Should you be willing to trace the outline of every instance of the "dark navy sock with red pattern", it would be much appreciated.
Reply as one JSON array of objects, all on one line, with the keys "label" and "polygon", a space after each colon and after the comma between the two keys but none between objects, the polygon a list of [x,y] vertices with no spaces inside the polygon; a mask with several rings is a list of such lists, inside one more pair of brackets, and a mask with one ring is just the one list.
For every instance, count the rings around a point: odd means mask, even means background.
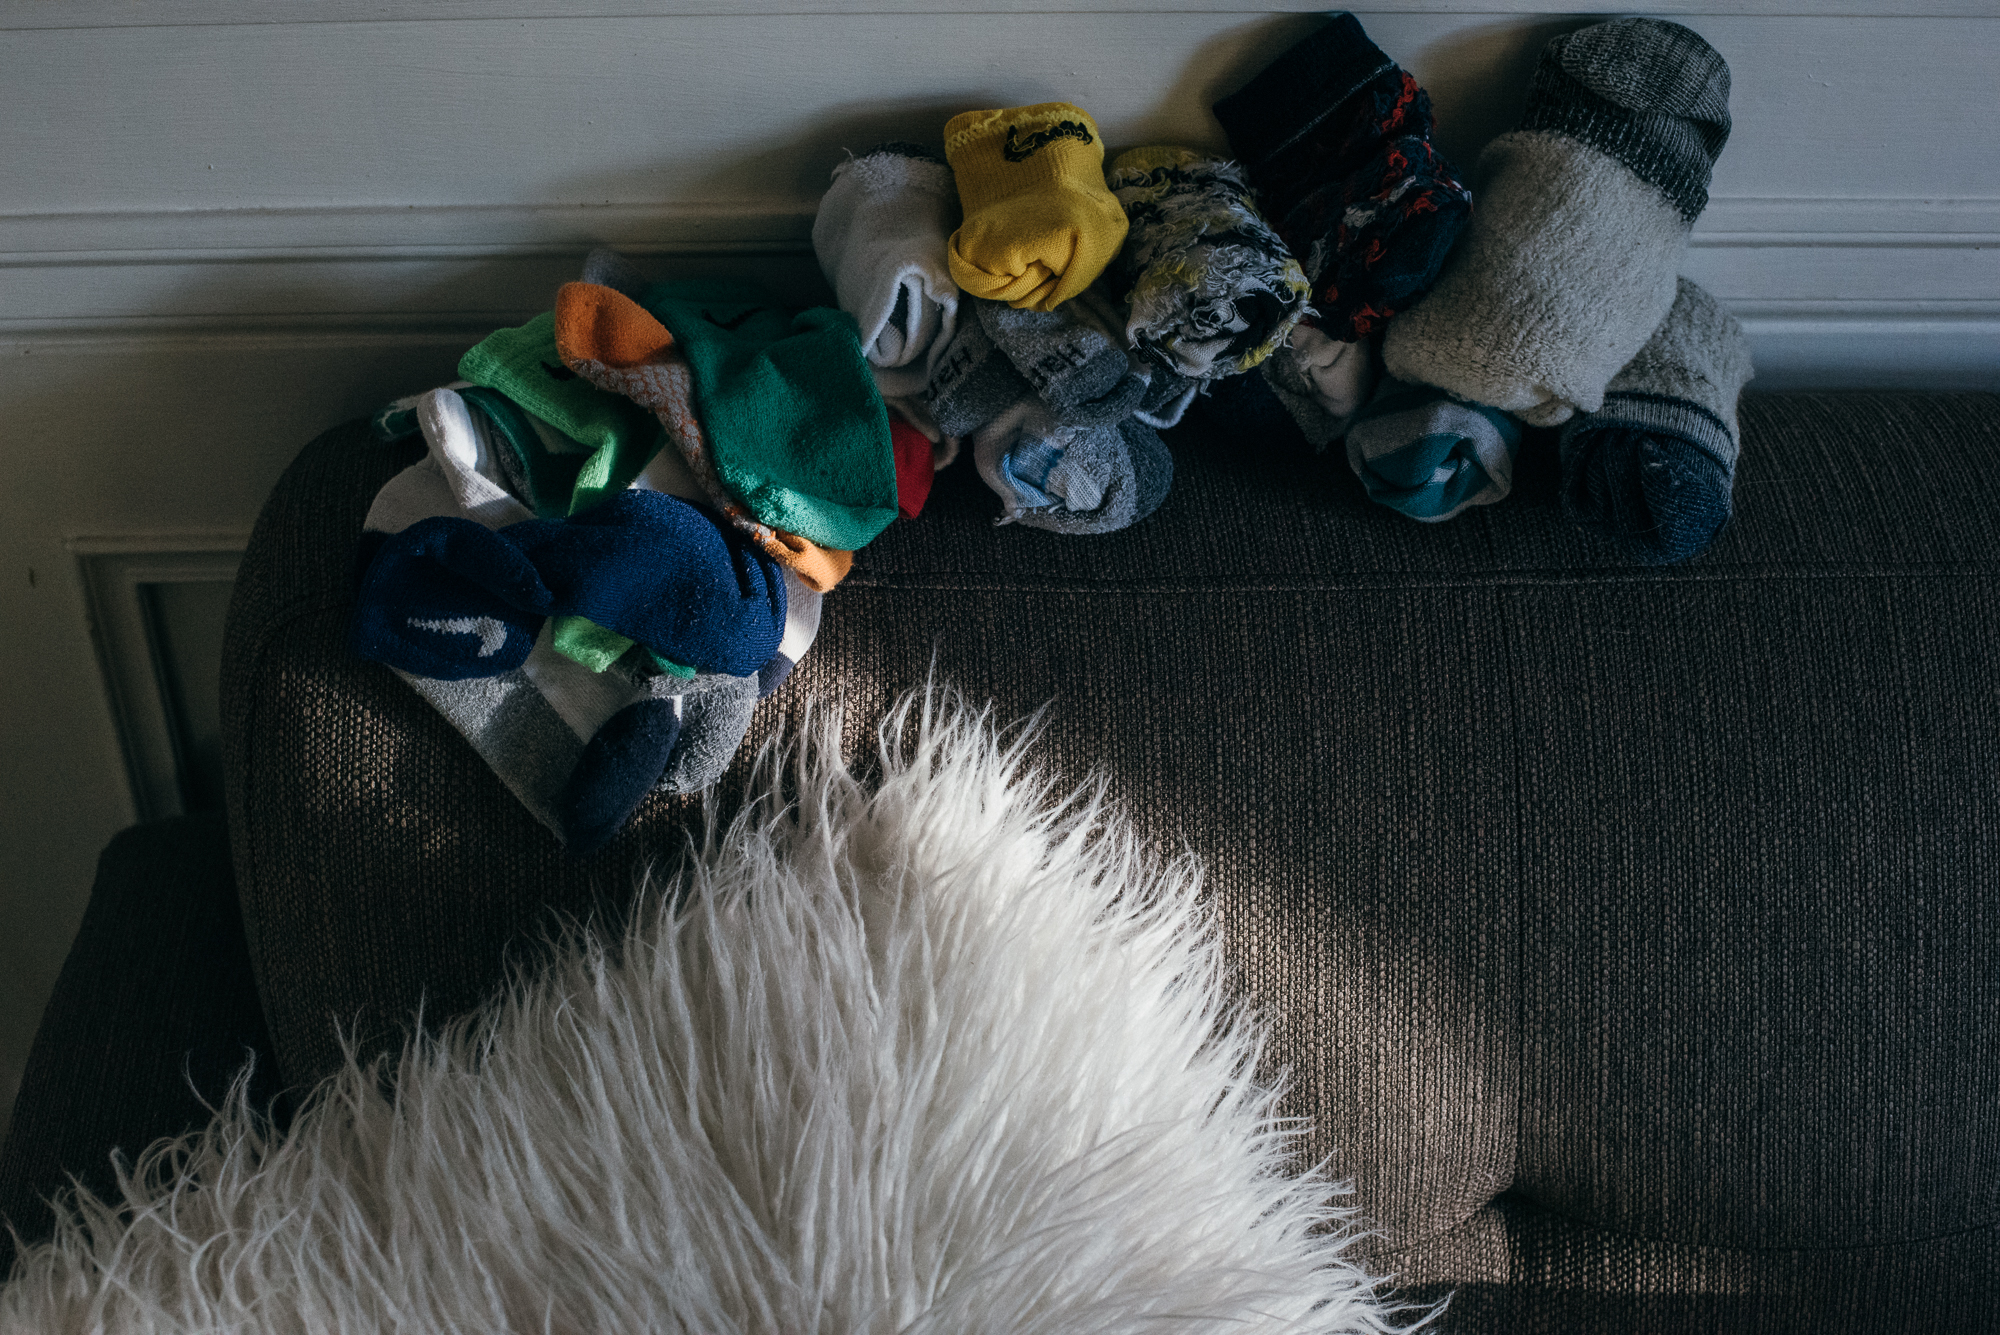
[{"label": "dark navy sock with red pattern", "polygon": [[1470,215],[1471,194],[1429,139],[1434,121],[1428,95],[1369,39],[1353,15],[1343,13],[1275,61],[1241,90],[1213,106],[1238,158],[1244,162],[1278,233],[1302,264],[1313,287],[1314,323],[1332,338],[1350,342],[1368,336],[1427,293]]}]

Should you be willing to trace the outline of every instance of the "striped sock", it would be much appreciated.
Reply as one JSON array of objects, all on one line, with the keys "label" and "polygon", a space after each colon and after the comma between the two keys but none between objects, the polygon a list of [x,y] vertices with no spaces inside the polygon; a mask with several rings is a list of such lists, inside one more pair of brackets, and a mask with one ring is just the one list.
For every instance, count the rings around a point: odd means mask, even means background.
[{"label": "striped sock", "polygon": [[1600,410],[1573,418],[1563,429],[1560,445],[1563,505],[1572,522],[1613,539],[1632,557],[1649,565],[1683,561],[1705,550],[1731,516],[1734,468],[1739,448],[1736,423],[1737,397],[1753,373],[1748,345],[1740,325],[1701,288],[1682,277],[1669,315],[1634,359],[1610,383]]}]

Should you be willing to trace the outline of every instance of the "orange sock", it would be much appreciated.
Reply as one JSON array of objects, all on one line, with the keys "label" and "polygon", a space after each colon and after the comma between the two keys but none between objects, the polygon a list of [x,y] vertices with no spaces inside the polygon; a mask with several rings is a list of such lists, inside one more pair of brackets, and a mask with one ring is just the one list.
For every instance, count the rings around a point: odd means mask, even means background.
[{"label": "orange sock", "polygon": [[672,332],[636,302],[607,286],[573,281],[559,291],[555,313],[554,332],[557,349],[566,364],[578,358],[596,360],[613,369],[635,368],[653,360],[674,342]]},{"label": "orange sock", "polygon": [[773,560],[792,569],[809,589],[823,593],[835,587],[852,567],[852,552],[820,547],[799,536],[762,523],[722,486],[692,403],[692,375],[669,330],[643,307],[610,287],[585,283],[568,283],[558,293],[554,323],[557,351],[567,366],[596,387],[621,394],[653,412],[714,506]]}]

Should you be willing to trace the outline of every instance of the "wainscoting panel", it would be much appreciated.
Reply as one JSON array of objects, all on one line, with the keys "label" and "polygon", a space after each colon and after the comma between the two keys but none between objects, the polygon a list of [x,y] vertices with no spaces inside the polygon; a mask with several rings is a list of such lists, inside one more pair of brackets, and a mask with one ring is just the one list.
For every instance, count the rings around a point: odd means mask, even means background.
[{"label": "wainscoting panel", "polygon": [[[618,244],[666,275],[744,274],[804,303],[827,296],[809,247],[814,203],[839,155],[891,137],[935,142],[954,111],[1064,98],[1094,111],[1112,148],[1163,140],[1224,147],[1208,106],[1321,21],[1303,0],[992,0],[971,13],[934,0],[156,0],[0,0],[0,469],[0,921],[0,1099],[7,1098],[87,892],[97,850],[125,822],[211,799],[204,758],[228,571],[267,491],[300,444],[328,425],[451,376],[460,352],[487,332],[543,309],[593,244]],[[1665,1],[1648,12],[1681,16],[1732,62],[1735,129],[1685,267],[1744,319],[1764,384],[2000,386],[2000,117],[1987,90],[2000,63],[2000,21],[1990,0]],[[1534,55],[1549,37],[1588,20],[1546,0],[1468,7],[1456,0],[1377,0],[1362,21],[1433,93],[1445,151],[1465,166],[1518,115]]]},{"label": "wainscoting panel", "polygon": [[227,602],[247,534],[131,536],[112,539],[75,539],[69,545],[81,565],[107,699],[119,735],[133,810],[139,820],[154,820],[193,811],[221,809],[219,674]]}]

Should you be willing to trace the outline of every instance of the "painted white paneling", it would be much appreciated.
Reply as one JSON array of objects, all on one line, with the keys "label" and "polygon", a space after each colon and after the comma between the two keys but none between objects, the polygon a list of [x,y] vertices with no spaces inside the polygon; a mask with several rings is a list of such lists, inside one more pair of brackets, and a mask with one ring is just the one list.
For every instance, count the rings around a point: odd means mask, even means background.
[{"label": "painted white paneling", "polygon": [[385,396],[448,379],[465,340],[455,337],[342,333],[0,340],[0,598],[0,818],[0,1083],[7,1109],[43,1005],[87,899],[97,854],[112,834],[138,817],[112,701],[93,643],[84,569],[72,540],[82,538],[85,555],[122,536],[138,553],[176,546],[213,550],[215,535],[247,532],[265,495],[300,446],[329,424],[368,411]]},{"label": "painted white paneling", "polygon": [[[887,137],[939,139],[944,121],[957,110],[1065,98],[1090,108],[1113,146],[1165,141],[1224,146],[1207,106],[1312,25],[1313,19],[1234,13],[1069,14],[797,15],[15,31],[0,50],[0,85],[16,108],[0,158],[8,214],[379,205],[730,203],[754,212],[810,210],[839,151]],[[2000,21],[1691,16],[1688,21],[1732,61],[1737,129],[1713,189],[1718,197],[1952,197],[1994,189],[2000,158],[1986,87],[2000,53]],[[1371,15],[1370,33],[1433,89],[1446,148],[1464,158],[1515,114],[1536,48],[1574,20],[1475,15]]]},{"label": "painted white paneling", "polygon": [[[810,212],[837,154],[890,137],[935,141],[956,110],[1064,98],[1092,109],[1114,147],[1165,139],[1223,148],[1208,106],[1315,24],[1315,4],[1190,0],[984,0],[975,14],[923,0],[155,0],[0,0],[0,469],[0,872],[0,1080],[10,1087],[86,892],[97,849],[135,811],[113,699],[92,644],[83,547],[142,553],[242,533],[297,446],[327,425],[450,375],[458,353],[488,330],[542,308],[591,244],[616,243],[678,273],[748,272],[805,301],[824,296],[809,249]],[[1683,16],[1732,62],[1736,126],[1686,267],[1744,318],[1765,384],[2000,384],[2000,116],[1988,91],[2000,62],[2000,7],[1991,0],[1753,0],[1729,6],[1672,0],[1649,11]],[[1541,43],[1582,20],[1543,0],[1511,4],[1381,0],[1362,16],[1372,36],[1432,90],[1445,150],[1469,168],[1484,140],[1512,123]]]},{"label": "painted white paneling", "polygon": [[[129,0],[70,0],[60,5],[37,0],[0,0],[0,29],[181,25],[310,24],[417,21],[779,14],[936,14],[939,0],[552,0],[530,5],[518,0],[312,0],[148,0],[142,15]],[[1328,7],[1313,0],[1091,0],[1090,9],[1117,12],[1325,13]],[[1816,0],[1809,11],[1816,16],[1980,16],[1992,13],[1991,0]],[[1576,8],[1562,0],[1534,0],[1502,5],[1490,0],[1373,0],[1364,16],[1394,13],[1454,13],[1569,14]],[[1016,16],[1075,11],[1077,0],[980,0],[979,9]],[[1716,10],[1715,0],[1659,0],[1644,11],[1659,16],[1699,16]],[[1801,12],[1800,0],[1739,0],[1732,13],[1789,15]]]}]

